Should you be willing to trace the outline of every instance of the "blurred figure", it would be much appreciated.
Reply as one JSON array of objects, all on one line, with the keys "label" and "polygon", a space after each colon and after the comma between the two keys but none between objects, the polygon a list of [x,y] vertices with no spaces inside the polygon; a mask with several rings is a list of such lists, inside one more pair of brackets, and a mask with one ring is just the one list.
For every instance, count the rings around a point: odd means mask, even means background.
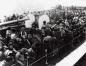
[{"label": "blurred figure", "polygon": [[24,30],[26,30],[24,26],[23,28],[22,26],[20,34],[22,38],[27,38],[27,32]]},{"label": "blurred figure", "polygon": [[2,41],[3,39],[2,35],[0,33],[0,61],[3,60],[4,54],[4,42]]},{"label": "blurred figure", "polygon": [[46,21],[43,21],[43,24],[41,29],[42,33],[43,38],[45,35],[46,25]]},{"label": "blurred figure", "polygon": [[45,29],[46,27],[46,21],[43,21],[43,24],[41,29]]}]

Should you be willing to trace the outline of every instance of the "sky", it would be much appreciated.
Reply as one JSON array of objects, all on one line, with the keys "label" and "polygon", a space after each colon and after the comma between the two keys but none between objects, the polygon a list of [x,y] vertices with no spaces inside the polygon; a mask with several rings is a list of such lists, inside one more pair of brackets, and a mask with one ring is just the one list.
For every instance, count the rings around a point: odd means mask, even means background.
[{"label": "sky", "polygon": [[55,5],[59,5],[60,4],[64,6],[69,6],[73,5],[78,6],[86,6],[86,0],[0,0],[0,17],[2,17],[6,15],[7,16],[8,16],[14,13],[23,13],[25,11],[34,11],[43,10],[47,10],[55,6]]}]

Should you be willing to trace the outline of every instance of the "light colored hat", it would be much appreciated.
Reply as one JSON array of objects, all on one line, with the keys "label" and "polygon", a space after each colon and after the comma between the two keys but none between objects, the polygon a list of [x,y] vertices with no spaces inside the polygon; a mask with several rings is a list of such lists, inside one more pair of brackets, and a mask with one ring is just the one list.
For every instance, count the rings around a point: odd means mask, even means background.
[{"label": "light colored hat", "polygon": [[11,39],[15,39],[16,38],[16,34],[11,34]]}]

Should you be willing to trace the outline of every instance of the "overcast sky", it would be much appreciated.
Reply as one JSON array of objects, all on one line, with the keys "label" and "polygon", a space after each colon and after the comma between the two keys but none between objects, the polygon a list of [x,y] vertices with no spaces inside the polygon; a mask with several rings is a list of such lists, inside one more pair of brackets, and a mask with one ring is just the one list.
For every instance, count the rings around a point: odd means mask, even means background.
[{"label": "overcast sky", "polygon": [[54,5],[59,5],[60,4],[66,6],[76,5],[77,6],[86,6],[86,0],[0,0],[0,17],[5,15],[9,15],[13,13],[19,13],[24,11],[28,11],[29,9],[29,11],[40,10],[44,10],[51,9],[49,8],[56,6]]}]

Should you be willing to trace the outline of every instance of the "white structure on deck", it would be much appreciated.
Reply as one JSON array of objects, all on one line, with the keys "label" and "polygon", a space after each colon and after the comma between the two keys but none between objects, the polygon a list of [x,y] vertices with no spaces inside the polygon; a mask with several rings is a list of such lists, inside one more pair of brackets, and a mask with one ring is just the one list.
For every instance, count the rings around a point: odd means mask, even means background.
[{"label": "white structure on deck", "polygon": [[62,60],[54,66],[73,66],[79,61],[77,60],[81,60],[80,59],[86,52],[86,40],[82,45],[72,52]]}]

